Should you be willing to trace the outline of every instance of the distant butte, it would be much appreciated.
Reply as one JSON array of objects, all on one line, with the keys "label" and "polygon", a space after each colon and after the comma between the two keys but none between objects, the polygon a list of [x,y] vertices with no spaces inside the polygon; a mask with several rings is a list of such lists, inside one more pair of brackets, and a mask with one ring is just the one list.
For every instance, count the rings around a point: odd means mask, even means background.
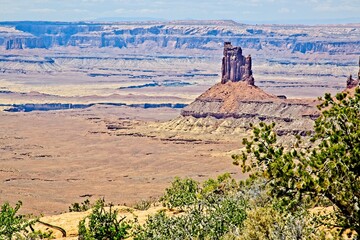
[{"label": "distant butte", "polygon": [[[304,135],[313,130],[314,120],[318,118],[320,113],[316,106],[321,102],[315,99],[288,99],[283,95],[277,96],[267,93],[255,85],[252,69],[252,61],[250,56],[246,57],[242,56],[242,49],[239,47],[232,46],[230,42],[225,42],[222,63],[222,74],[221,81],[213,86],[202,94],[193,102],[182,110],[181,116],[168,124],[168,129],[174,128],[195,131],[199,129],[213,133],[232,134],[232,133],[241,132],[240,128],[247,129],[250,123],[255,124],[261,122],[276,122],[276,130],[280,135],[295,134]],[[352,93],[360,81],[360,60],[359,62],[359,71],[357,79],[353,79],[351,75],[348,79],[346,92]],[[209,126],[216,126],[209,130]]]},{"label": "distant butte", "polygon": [[[255,85],[252,69],[251,57],[243,57],[241,48],[232,46],[230,42],[225,42],[224,47],[224,55],[222,61],[222,75],[221,82],[215,85],[202,94],[193,102],[182,110],[181,114],[184,119],[184,123],[195,122],[191,120],[187,121],[186,118],[205,119],[211,118],[215,121],[230,121],[237,124],[225,123],[236,128],[240,127],[239,123],[246,128],[249,123],[256,123],[261,121],[277,123],[277,131],[283,134],[294,133],[303,135],[312,130],[314,120],[319,116],[319,112],[316,106],[319,102],[314,99],[288,99],[284,96],[275,96],[264,91]],[[200,125],[202,124],[196,121],[196,124]]]}]

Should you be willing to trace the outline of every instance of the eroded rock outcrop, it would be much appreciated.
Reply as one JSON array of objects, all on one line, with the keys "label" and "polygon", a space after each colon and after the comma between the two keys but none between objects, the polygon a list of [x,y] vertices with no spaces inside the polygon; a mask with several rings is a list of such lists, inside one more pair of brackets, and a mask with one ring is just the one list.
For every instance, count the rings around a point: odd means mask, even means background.
[{"label": "eroded rock outcrop", "polygon": [[224,47],[222,63],[222,76],[221,83],[225,83],[229,81],[234,82],[245,81],[250,85],[254,85],[254,79],[252,75],[252,60],[250,55],[246,57],[243,56],[241,47],[235,47],[231,45],[231,42],[225,42]]},{"label": "eroded rock outcrop", "polygon": [[354,79],[350,73],[350,75],[347,80],[346,85],[347,83],[347,89],[355,88],[355,87],[359,86],[360,80],[360,56],[359,59],[359,69],[357,79]]},{"label": "eroded rock outcrop", "polygon": [[[284,99],[271,94],[269,94],[256,86],[249,85],[245,82],[229,82],[224,84],[219,83],[212,87],[200,96],[192,103],[183,109],[181,114],[183,119],[177,119],[177,124],[183,120],[184,125],[194,121],[199,127],[202,122],[200,119],[211,118],[213,122],[224,122],[224,120],[233,128],[248,128],[250,123],[256,124],[262,121],[268,123],[273,122],[277,122],[277,131],[283,134],[289,133],[304,134],[312,130],[314,120],[319,116],[319,112],[315,106],[319,104],[317,100]],[[198,119],[190,121],[185,118],[189,118]],[[229,124],[229,122],[234,122],[234,124]],[[191,128],[189,125],[187,128]]]},{"label": "eroded rock outcrop", "polygon": [[359,79],[353,79],[352,75],[350,75],[347,80],[347,87],[348,89],[356,87],[359,85]]},{"label": "eroded rock outcrop", "polygon": [[16,39],[10,39],[6,41],[6,50],[13,49],[23,49],[23,43],[22,39],[14,38]]}]

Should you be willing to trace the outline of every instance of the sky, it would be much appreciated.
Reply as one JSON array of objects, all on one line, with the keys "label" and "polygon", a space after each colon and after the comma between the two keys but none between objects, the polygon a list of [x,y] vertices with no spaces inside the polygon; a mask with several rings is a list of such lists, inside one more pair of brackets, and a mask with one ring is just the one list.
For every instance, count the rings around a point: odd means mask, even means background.
[{"label": "sky", "polygon": [[297,23],[301,24],[352,23],[360,23],[360,0],[0,0],[0,21],[38,20],[47,21],[82,21],[105,20],[225,20],[233,20],[242,23],[285,23],[292,24]]}]

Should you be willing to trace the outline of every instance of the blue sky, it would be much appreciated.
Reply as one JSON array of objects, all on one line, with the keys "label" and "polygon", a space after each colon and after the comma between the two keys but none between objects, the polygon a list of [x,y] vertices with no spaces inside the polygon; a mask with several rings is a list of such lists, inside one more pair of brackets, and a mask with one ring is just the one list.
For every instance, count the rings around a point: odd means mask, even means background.
[{"label": "blue sky", "polygon": [[77,21],[82,20],[90,20],[115,18],[122,19],[162,19],[167,20],[202,19],[206,20],[229,19],[244,23],[304,23],[306,24],[360,22],[360,0],[0,0],[0,21],[25,20]]}]

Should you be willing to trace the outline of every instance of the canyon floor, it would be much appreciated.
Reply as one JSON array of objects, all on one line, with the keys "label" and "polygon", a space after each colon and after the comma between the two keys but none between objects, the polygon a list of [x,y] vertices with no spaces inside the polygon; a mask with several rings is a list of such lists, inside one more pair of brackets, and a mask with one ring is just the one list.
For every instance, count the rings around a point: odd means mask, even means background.
[{"label": "canyon floor", "polygon": [[225,138],[219,139],[188,133],[179,135],[155,129],[156,124],[179,116],[179,110],[167,108],[147,109],[122,107],[94,106],[89,109],[23,113],[11,113],[1,112],[0,135],[0,202],[9,201],[13,203],[19,200],[23,201],[22,212],[49,215],[67,211],[71,203],[80,202],[88,198],[94,201],[102,197],[107,201],[128,206],[143,199],[160,196],[175,176],[194,178],[201,181],[211,177],[215,177],[221,173],[228,172],[237,178],[242,178],[240,169],[232,165],[230,152],[240,146],[241,138]]}]

